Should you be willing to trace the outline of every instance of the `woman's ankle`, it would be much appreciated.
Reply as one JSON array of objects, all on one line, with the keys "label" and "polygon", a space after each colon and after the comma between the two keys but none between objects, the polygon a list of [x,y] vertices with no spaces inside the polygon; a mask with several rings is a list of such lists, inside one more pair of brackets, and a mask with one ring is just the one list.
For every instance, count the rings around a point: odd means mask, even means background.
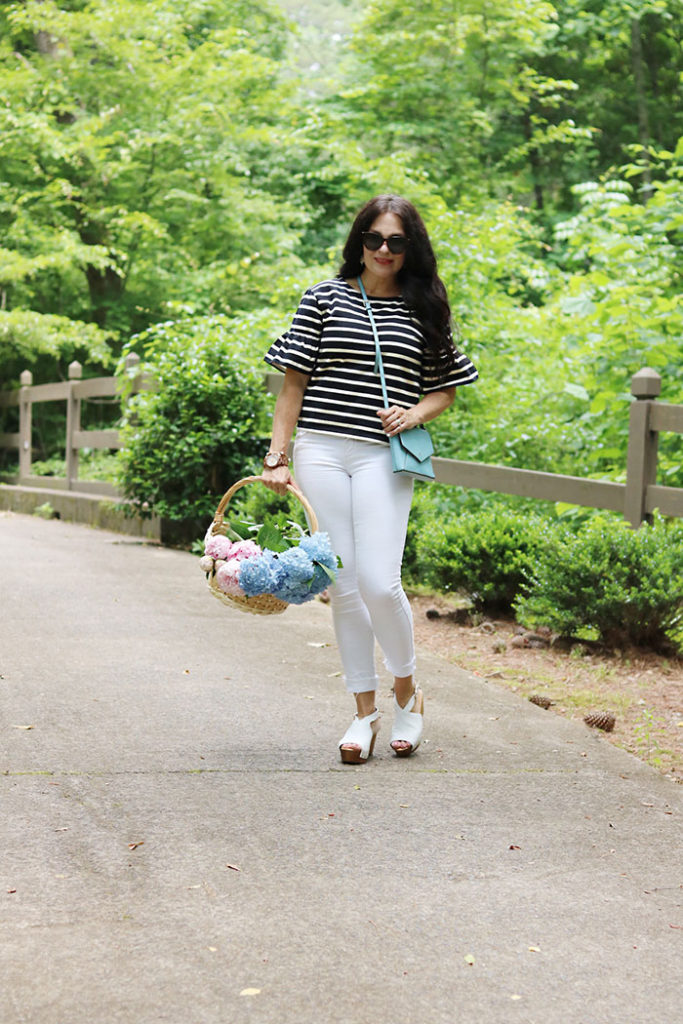
[{"label": "woman's ankle", "polygon": [[373,713],[376,709],[376,691],[369,691],[365,692],[353,694],[355,695],[358,718],[363,718]]},{"label": "woman's ankle", "polygon": [[416,689],[412,675],[407,677],[394,677],[394,693],[396,700],[401,707],[404,707],[409,701]]}]

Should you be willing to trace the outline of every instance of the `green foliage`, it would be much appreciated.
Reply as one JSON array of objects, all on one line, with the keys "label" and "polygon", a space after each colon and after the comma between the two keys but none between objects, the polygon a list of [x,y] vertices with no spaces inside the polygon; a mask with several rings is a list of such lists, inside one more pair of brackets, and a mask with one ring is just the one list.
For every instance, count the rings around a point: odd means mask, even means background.
[{"label": "green foliage", "polygon": [[296,524],[287,518],[286,513],[273,517],[269,517],[262,523],[258,527],[253,538],[262,549],[268,549],[275,552],[281,552],[286,550],[300,539],[303,533],[297,529]]},{"label": "green foliage", "polygon": [[33,515],[46,519],[52,519],[59,518],[59,515],[48,500],[46,502],[34,508]]},{"label": "green foliage", "polygon": [[[119,463],[118,453],[97,449],[79,449],[78,480],[93,480],[115,483],[117,478]],[[45,459],[34,460],[31,465],[31,475],[64,478],[66,474],[66,462],[63,452]]]},{"label": "green foliage", "polygon": [[603,171],[620,160],[624,144],[646,145],[656,139],[661,147],[673,149],[683,129],[680,77],[683,65],[678,29],[683,11],[681,0],[645,0],[633,6],[614,0],[597,4],[586,0],[487,0],[487,4],[458,0],[433,0],[429,4],[407,5],[395,0],[379,0],[367,5],[353,41],[355,57],[343,96],[358,136],[364,137],[368,156],[407,153],[424,168],[450,202],[475,195],[504,197],[510,191],[532,206],[543,221],[571,201],[566,188],[591,176],[591,168]]},{"label": "green foliage", "polygon": [[[572,219],[558,223],[551,259],[539,260],[541,248],[518,211],[502,206],[468,212],[448,210],[436,219],[438,250],[446,254],[444,273],[469,353],[480,370],[480,382],[459,396],[453,409],[434,424],[437,450],[451,456],[593,478],[623,479],[626,463],[631,376],[644,366],[653,366],[663,377],[662,399],[673,403],[683,401],[683,306],[681,302],[681,231],[683,204],[680,157],[662,158],[651,173],[652,199],[643,206],[629,182],[630,164],[621,178],[586,184],[574,189],[580,208]],[[683,482],[678,436],[661,436],[659,481],[675,486]]]},{"label": "green foliage", "polygon": [[[543,53],[556,30],[554,7],[543,0],[493,0],[485,6],[441,0],[422,6],[417,15],[414,7],[391,0],[380,0],[369,6],[353,44],[359,56],[358,78],[346,92],[346,100],[375,147],[406,151],[423,161],[448,198],[460,198],[465,191],[479,189],[482,164],[496,164],[512,145],[525,142],[523,121],[528,109],[530,92],[550,93],[545,83],[530,81],[534,74],[525,62]],[[543,132],[540,117],[535,130]]]},{"label": "green foliage", "polygon": [[287,88],[278,80],[285,39],[285,22],[269,1],[219,0],[209,6],[204,0],[93,0],[89,4],[4,3],[0,49],[0,234],[0,287],[3,310],[89,321],[119,338],[177,313],[178,302],[200,313],[252,308],[268,297],[274,266],[296,265],[296,228],[304,218],[290,201],[287,182],[273,175],[288,147],[273,135],[274,126],[288,114]]},{"label": "green foliage", "polygon": [[621,0],[555,0],[553,5],[557,12],[556,31],[552,45],[539,65],[540,69],[561,78],[571,78],[577,85],[566,113],[579,125],[589,125],[593,128],[589,147],[578,153],[579,178],[572,176],[569,182],[588,179],[590,166],[604,170],[620,162],[624,146],[634,143],[641,145],[657,140],[660,148],[674,148],[678,137],[683,133],[683,99],[680,88],[680,77],[683,65],[679,28],[683,14],[682,0],[640,0],[636,3],[625,3]]},{"label": "green foliage", "polygon": [[[50,313],[41,314],[31,310],[0,310],[0,364],[8,380],[18,376],[25,369],[35,370],[40,366],[41,358],[49,364],[53,380],[57,360],[67,363],[76,358],[82,363],[91,362],[107,365],[110,360],[110,350],[108,344],[108,335],[93,324]],[[1,264],[2,255],[0,250],[0,278],[2,274]]]},{"label": "green foliage", "polygon": [[527,594],[517,601],[516,610],[523,621],[542,622],[566,636],[580,636],[585,630],[594,630],[608,646],[634,645],[660,648],[680,634],[683,623],[683,526],[658,519],[634,532],[622,521],[597,517],[574,533],[564,530],[548,536],[547,543],[537,552],[538,558],[525,588]]},{"label": "green foliage", "polygon": [[227,513],[223,523],[228,538],[235,541],[249,539],[254,540],[263,550],[268,549],[274,552],[281,552],[298,543],[305,534],[306,526],[290,516],[288,511],[277,509],[273,511],[264,511],[257,520],[247,511]]},{"label": "green foliage", "polygon": [[156,513],[173,520],[212,516],[223,490],[244,474],[247,463],[263,445],[258,436],[264,432],[266,402],[262,374],[242,352],[232,335],[230,321],[222,317],[211,317],[160,324],[133,341],[145,349],[141,369],[150,373],[155,389],[141,392],[130,399],[123,424],[120,481],[125,493],[144,514]]},{"label": "green foliage", "polygon": [[[235,495],[226,513],[231,523],[236,525],[238,532],[242,532],[237,524],[241,523],[260,524],[276,521],[283,523],[290,521],[296,524],[295,529],[308,529],[305,513],[302,504],[291,495],[280,496],[260,483],[240,489]],[[250,535],[252,531],[248,531],[246,535]]]},{"label": "green foliage", "polygon": [[[630,376],[645,365],[654,368],[663,376],[663,399],[672,402],[683,401],[683,370],[682,366],[683,306],[681,291],[683,224],[683,183],[680,178],[680,164],[672,158],[662,159],[650,182],[654,194],[646,205],[634,200],[634,189],[627,179],[643,171],[633,164],[624,168],[625,177],[581,185],[575,189],[581,208],[574,218],[557,226],[556,235],[566,246],[567,277],[563,288],[543,310],[542,317],[548,325],[554,320],[562,332],[563,355],[559,355],[565,369],[564,403],[576,431],[567,449],[577,468],[588,475],[612,472],[615,462],[624,470]],[[680,456],[675,454],[678,438],[663,436],[660,448],[660,480],[675,486],[683,484]]]},{"label": "green foliage", "polygon": [[418,564],[423,567],[423,580],[443,592],[458,591],[465,592],[477,607],[488,612],[509,611],[522,584],[548,540],[550,526],[539,517],[494,505],[477,513],[465,512],[446,521],[435,518],[425,520],[417,538],[416,551]]}]

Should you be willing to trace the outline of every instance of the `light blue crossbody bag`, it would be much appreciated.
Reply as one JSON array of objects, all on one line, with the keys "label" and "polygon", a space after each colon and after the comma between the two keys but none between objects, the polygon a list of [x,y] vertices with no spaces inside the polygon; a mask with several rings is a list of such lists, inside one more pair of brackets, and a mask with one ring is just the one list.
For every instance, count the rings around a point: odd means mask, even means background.
[{"label": "light blue crossbody bag", "polygon": [[[433,480],[435,476],[431,461],[431,457],[434,451],[433,443],[429,433],[425,427],[419,426],[389,437],[393,471],[397,473],[407,473],[418,479]],[[369,318],[375,342],[375,372],[380,375],[384,407],[389,409],[389,404],[383,365],[379,336],[373,313],[360,276],[357,279]]]}]

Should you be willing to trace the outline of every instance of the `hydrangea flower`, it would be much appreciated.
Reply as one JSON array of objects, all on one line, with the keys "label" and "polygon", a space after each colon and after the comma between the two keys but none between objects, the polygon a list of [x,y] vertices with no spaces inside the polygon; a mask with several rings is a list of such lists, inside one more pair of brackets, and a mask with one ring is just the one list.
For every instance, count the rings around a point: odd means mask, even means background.
[{"label": "hydrangea flower", "polygon": [[324,591],[333,582],[328,575],[319,565],[315,565],[313,576],[308,586],[310,595],[314,596]]},{"label": "hydrangea flower", "polygon": [[207,535],[205,542],[205,554],[213,557],[219,559],[227,560],[232,557],[232,552],[233,544],[227,537],[221,534]]},{"label": "hydrangea flower", "polygon": [[215,575],[216,584],[222,591],[231,596],[244,596],[245,592],[240,585],[239,578],[239,574],[242,563],[237,559],[231,558],[218,568]]},{"label": "hydrangea flower", "polygon": [[205,540],[206,553],[222,563],[216,567],[216,583],[226,594],[253,596],[272,594],[287,603],[302,604],[330,586],[330,576],[321,566],[336,570],[337,560],[326,533],[317,532],[312,536],[303,536],[298,545],[276,554],[268,549],[262,550],[252,539],[232,543],[221,535],[207,536]]},{"label": "hydrangea flower", "polygon": [[314,564],[302,547],[293,547],[277,555],[275,574],[275,588],[273,592],[275,596],[289,603],[299,604],[309,599],[311,595],[309,585],[314,573]]},{"label": "hydrangea flower", "polygon": [[317,532],[311,536],[304,536],[298,544],[308,555],[311,560],[322,564],[333,570],[337,568],[337,560],[330,543],[329,534],[322,532]]},{"label": "hydrangea flower", "polygon": [[239,562],[240,569],[239,578],[240,585],[247,596],[254,596],[273,592],[275,559],[272,552],[267,549],[257,556],[246,558]]}]

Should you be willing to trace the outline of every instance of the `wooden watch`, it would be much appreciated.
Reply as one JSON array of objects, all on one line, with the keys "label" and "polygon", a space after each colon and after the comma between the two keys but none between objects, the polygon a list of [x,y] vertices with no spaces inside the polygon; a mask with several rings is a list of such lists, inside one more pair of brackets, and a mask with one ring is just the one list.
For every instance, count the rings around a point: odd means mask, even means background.
[{"label": "wooden watch", "polygon": [[263,464],[265,468],[275,469],[281,466],[287,466],[290,461],[286,452],[277,452],[269,451],[265,456],[263,460]]}]

